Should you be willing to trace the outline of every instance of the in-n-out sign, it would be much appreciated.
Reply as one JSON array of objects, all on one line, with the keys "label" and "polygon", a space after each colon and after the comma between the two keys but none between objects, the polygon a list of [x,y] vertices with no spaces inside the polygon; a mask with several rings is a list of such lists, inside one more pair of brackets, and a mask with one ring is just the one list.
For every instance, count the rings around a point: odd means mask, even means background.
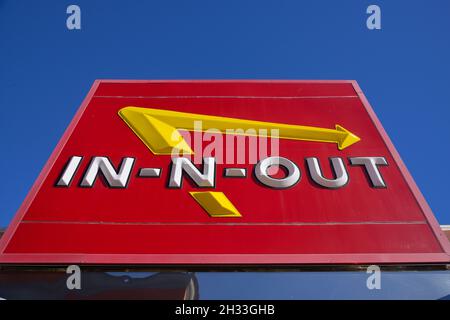
[{"label": "in-n-out sign", "polygon": [[[339,125],[334,129],[232,118],[147,108],[132,107],[128,106],[119,110],[118,114],[154,155],[172,155],[172,163],[167,184],[167,188],[181,188],[184,175],[192,180],[195,186],[202,188],[216,188],[216,157],[204,157],[202,171],[189,160],[178,155],[192,155],[194,147],[180,134],[180,130],[187,131],[194,131],[198,138],[198,133],[214,131],[216,140],[227,134],[227,141],[234,145],[236,136],[246,136],[253,140],[258,136],[260,144],[270,135],[272,145],[279,143],[273,140],[280,137],[284,139],[313,141],[320,143],[336,143],[340,151],[360,141],[359,137]],[[259,151],[259,161],[253,168],[254,178],[261,184],[269,188],[286,189],[295,185],[301,180],[301,172],[297,165],[289,159],[278,156],[267,156]],[[127,188],[135,158],[131,157],[123,158],[120,167],[116,170],[108,157],[93,157],[80,183],[80,187],[92,187],[99,173],[104,177],[108,186],[114,188]],[[317,157],[307,157],[306,164],[312,181],[324,188],[335,189],[343,187],[348,183],[349,177],[342,158],[334,157],[329,159],[335,178],[328,179],[323,174]],[[197,191],[190,194],[211,217],[242,217],[239,212],[225,194],[212,191]],[[373,187],[380,188],[386,187],[377,166],[388,165],[384,157],[353,157],[349,159],[351,165],[362,165],[370,178],[370,182]],[[82,160],[82,156],[72,156],[56,186],[68,187]],[[225,168],[223,177],[247,177],[246,168]],[[138,177],[160,177],[162,168],[140,168]],[[275,167],[287,171],[284,177],[273,177],[268,171]],[[254,154],[258,146],[255,141],[249,144],[249,164],[255,158]],[[236,148],[239,154],[244,152],[247,147],[242,138]],[[218,152],[222,154],[225,147],[220,143]],[[203,146],[196,152],[203,154]]]},{"label": "in-n-out sign", "polygon": [[[0,263],[67,264],[141,264],[288,265],[308,263],[320,264],[449,263],[449,245],[429,208],[355,81],[97,81],[61,140],[0,243]],[[264,146],[264,137],[268,137],[272,152],[239,158],[240,144],[228,144],[230,137],[243,139],[246,145]],[[196,144],[196,132],[207,138],[207,144]]]},{"label": "in-n-out sign", "polygon": [[[267,157],[258,162],[254,167],[254,175],[258,182],[267,187],[282,189],[293,187],[301,180],[301,172],[297,164],[284,157]],[[117,170],[108,158],[98,156],[92,158],[87,170],[80,183],[80,187],[93,187],[97,177],[100,173],[105,179],[109,187],[116,188],[126,188],[130,179],[132,169],[135,161],[134,157],[123,157],[120,166]],[[167,187],[174,188],[181,188],[183,175],[189,177],[197,187],[207,187],[214,188],[216,179],[216,163],[213,157],[204,158],[203,169],[197,168],[188,158],[176,157],[172,161]],[[335,178],[330,179],[323,176],[318,158],[311,157],[305,159],[308,172],[312,180],[320,186],[325,188],[334,189],[344,187],[349,181],[349,176],[343,159],[339,157],[329,158]],[[385,188],[386,186],[378,166],[386,166],[388,161],[383,157],[349,157],[349,163],[353,166],[360,166],[364,169],[370,180],[370,186],[377,188]],[[82,156],[72,156],[56,185],[68,188],[82,160]],[[139,177],[160,177],[162,168],[140,168]],[[246,170],[239,168],[231,168],[224,171],[224,177],[246,177]],[[287,174],[281,178],[273,177],[269,172],[269,168],[275,165],[285,169]],[[235,172],[240,172],[237,176]]]}]

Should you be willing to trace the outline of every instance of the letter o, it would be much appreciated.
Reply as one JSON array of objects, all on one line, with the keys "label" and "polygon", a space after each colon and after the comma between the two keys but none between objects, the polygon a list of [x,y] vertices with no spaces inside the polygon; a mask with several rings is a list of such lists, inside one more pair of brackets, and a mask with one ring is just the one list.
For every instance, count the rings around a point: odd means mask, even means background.
[{"label": "letter o", "polygon": [[[266,186],[273,188],[280,189],[284,189],[289,188],[296,184],[301,178],[301,174],[299,169],[296,164],[289,160],[285,158],[281,157],[269,157],[260,161],[255,167],[254,173],[257,180]],[[285,178],[274,178],[269,176],[267,172],[269,167],[274,165],[283,166],[288,172]]]}]

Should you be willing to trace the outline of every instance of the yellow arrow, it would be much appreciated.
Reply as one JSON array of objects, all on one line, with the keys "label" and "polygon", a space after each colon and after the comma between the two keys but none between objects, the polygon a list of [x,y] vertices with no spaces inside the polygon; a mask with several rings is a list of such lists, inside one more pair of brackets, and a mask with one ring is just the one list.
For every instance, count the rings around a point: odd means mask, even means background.
[{"label": "yellow arrow", "polygon": [[[357,142],[361,139],[341,126],[336,124],[335,129],[330,129],[317,127],[285,124],[250,120],[206,115],[148,108],[143,108],[131,106],[127,106],[119,110],[119,115],[152,152],[157,155],[170,155],[175,148],[187,154],[192,154],[194,153],[178,131],[180,129],[191,131],[196,131],[195,121],[201,121],[202,125],[202,132],[211,129],[216,129],[225,134],[229,133],[250,136],[256,136],[245,132],[250,129],[256,130],[267,129],[267,136],[270,137],[270,130],[274,129],[278,130],[278,138],[284,139],[314,141],[316,142],[337,143],[339,150],[344,149]],[[241,129],[244,132],[228,132],[226,131]]]},{"label": "yellow arrow", "polygon": [[209,191],[205,192],[189,192],[191,195],[202,207],[211,217],[242,217],[240,213],[226,196],[221,192],[214,192]]}]

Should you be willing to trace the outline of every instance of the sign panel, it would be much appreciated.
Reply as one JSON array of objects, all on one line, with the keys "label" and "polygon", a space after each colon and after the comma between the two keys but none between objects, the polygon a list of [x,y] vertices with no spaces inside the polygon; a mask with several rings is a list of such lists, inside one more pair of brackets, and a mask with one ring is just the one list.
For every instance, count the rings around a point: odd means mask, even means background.
[{"label": "sign panel", "polygon": [[450,262],[449,244],[427,205],[356,82],[352,81],[97,81],[86,98],[0,243],[0,263],[179,264],[288,264],[413,263]]}]

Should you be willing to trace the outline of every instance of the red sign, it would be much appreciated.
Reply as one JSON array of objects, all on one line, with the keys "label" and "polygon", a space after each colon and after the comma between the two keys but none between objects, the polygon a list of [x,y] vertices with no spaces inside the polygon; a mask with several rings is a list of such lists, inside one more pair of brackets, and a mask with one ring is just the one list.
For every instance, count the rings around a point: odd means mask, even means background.
[{"label": "red sign", "polygon": [[429,208],[356,82],[352,81],[96,81],[0,242],[0,263],[181,264],[421,263],[450,261],[449,244]]}]

